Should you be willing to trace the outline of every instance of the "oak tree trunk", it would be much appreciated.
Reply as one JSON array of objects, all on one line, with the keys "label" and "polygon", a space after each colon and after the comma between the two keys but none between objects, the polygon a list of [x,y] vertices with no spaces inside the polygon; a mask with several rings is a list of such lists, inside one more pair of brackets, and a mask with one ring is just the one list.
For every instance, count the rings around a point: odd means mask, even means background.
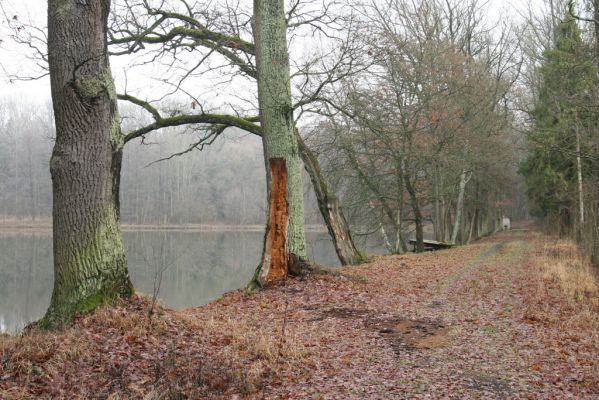
[{"label": "oak tree trunk", "polygon": [[[298,272],[304,267],[307,257],[304,224],[303,191],[301,164],[294,127],[286,33],[287,27],[283,0],[254,0],[254,30],[258,84],[258,97],[263,138],[264,155],[266,162],[268,190],[268,219],[262,260],[256,275],[257,283],[263,285],[284,279],[290,271]],[[284,176],[286,181],[286,191],[282,193],[280,181]]]},{"label": "oak tree trunk", "polygon": [[53,189],[53,238],[55,283],[49,308],[41,323],[42,328],[56,328],[68,324],[77,312],[89,312],[102,302],[132,295],[133,289],[128,274],[119,223],[119,184],[123,142],[121,134],[116,95],[108,58],[106,36],[110,0],[85,1],[69,0],[48,0],[48,51],[52,97],[56,126],[56,139],[50,163]]}]

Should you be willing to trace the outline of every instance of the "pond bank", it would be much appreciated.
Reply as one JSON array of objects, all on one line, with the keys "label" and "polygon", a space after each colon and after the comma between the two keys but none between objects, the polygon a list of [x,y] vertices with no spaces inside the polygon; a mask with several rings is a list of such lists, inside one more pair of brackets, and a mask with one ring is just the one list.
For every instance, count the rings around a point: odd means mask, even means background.
[{"label": "pond bank", "polygon": [[[138,232],[149,231],[171,231],[194,232],[264,232],[264,225],[234,225],[212,224],[122,224],[120,228],[124,231]],[[0,221],[0,234],[5,233],[51,233],[52,227],[51,221],[43,220],[45,221]],[[325,225],[306,225],[304,229],[308,232],[316,232],[323,233],[328,231]]]},{"label": "pond bank", "polygon": [[179,311],[158,308],[149,318],[150,300],[138,296],[130,302],[77,319],[74,326],[64,331],[21,337],[3,335],[0,340],[0,399],[66,398],[227,399],[243,398],[342,399],[440,398],[449,395],[461,398],[561,398],[571,396],[591,399],[599,395],[599,343],[594,308],[583,314],[581,305],[574,305],[561,289],[558,281],[546,275],[543,265],[547,263],[546,240],[537,233],[523,232],[503,233],[468,246],[434,253],[382,257],[371,263],[297,279],[250,296],[236,290],[205,306]]}]

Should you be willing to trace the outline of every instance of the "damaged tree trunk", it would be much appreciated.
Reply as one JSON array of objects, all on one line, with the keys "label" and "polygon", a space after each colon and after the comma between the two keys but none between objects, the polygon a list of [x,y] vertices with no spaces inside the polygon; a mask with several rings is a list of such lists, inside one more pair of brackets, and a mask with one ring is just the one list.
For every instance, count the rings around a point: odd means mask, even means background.
[{"label": "damaged tree trunk", "polygon": [[268,218],[265,235],[264,244],[264,251],[258,281],[263,285],[270,282],[274,282],[283,279],[287,276],[289,269],[289,256],[287,253],[287,232],[289,221],[289,205],[287,199],[287,170],[285,160],[280,158],[274,158],[269,160],[270,184],[268,190]]},{"label": "damaged tree trunk", "polygon": [[71,322],[75,314],[89,312],[102,303],[118,297],[129,297],[134,291],[129,279],[119,223],[119,184],[123,143],[117,106],[117,98],[109,64],[107,46],[107,20],[110,8],[110,0],[83,2],[72,0],[50,0],[48,4],[48,51],[52,99],[56,125],[56,139],[50,163],[53,189],[53,248],[55,281],[50,305],[39,325],[43,328],[59,328]]},{"label": "damaged tree trunk", "polygon": [[260,119],[263,132],[264,155],[267,172],[268,202],[269,207],[262,261],[253,280],[250,284],[250,288],[276,282],[286,278],[290,272],[298,273],[307,266],[307,257],[304,224],[303,191],[301,164],[294,124],[290,82],[289,60],[286,35],[287,26],[283,0],[254,0],[254,33]]}]

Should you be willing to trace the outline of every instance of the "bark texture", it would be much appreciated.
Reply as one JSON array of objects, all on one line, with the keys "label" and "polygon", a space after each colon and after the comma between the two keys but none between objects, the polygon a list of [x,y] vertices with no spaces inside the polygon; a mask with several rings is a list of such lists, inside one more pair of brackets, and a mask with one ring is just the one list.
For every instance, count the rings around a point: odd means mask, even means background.
[{"label": "bark texture", "polygon": [[363,261],[364,257],[357,248],[353,240],[349,226],[343,213],[339,199],[331,192],[323,175],[317,158],[306,145],[297,133],[297,139],[301,156],[304,162],[304,166],[311,179],[316,196],[319,209],[323,217],[330,235],[333,241],[337,255],[342,265],[354,265]]},{"label": "bark texture", "polygon": [[[255,39],[258,89],[261,125],[263,130],[263,144],[266,163],[269,198],[268,203],[270,208],[275,203],[270,197],[273,192],[270,188],[279,186],[276,181],[281,175],[270,173],[271,160],[279,159],[284,161],[287,180],[286,186],[287,190],[286,199],[289,208],[288,217],[286,247],[277,249],[268,246],[283,245],[274,241],[265,243],[261,267],[266,268],[267,255],[281,252],[286,254],[291,268],[298,268],[307,258],[304,224],[303,191],[301,164],[294,127],[290,82],[289,59],[287,48],[286,31],[287,27],[283,0],[254,0],[254,35]],[[258,275],[261,284],[273,281],[275,276],[266,276],[261,271]],[[273,226],[267,226],[267,230],[272,230]],[[269,209],[268,216],[273,213]]]},{"label": "bark texture", "polygon": [[110,0],[83,1],[79,0],[50,0],[48,4],[48,51],[53,105],[56,125],[56,139],[50,163],[53,188],[53,233],[55,282],[50,306],[40,325],[47,328],[57,328],[68,324],[77,312],[86,313],[105,301],[132,295],[133,290],[128,274],[119,223],[119,185],[123,143],[117,106],[117,99],[108,59],[106,36]]}]

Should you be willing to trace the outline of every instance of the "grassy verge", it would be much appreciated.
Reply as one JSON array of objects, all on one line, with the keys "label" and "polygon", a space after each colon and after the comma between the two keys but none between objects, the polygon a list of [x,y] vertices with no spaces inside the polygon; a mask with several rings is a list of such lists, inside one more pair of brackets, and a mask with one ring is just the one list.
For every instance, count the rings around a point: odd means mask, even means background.
[{"label": "grassy verge", "polygon": [[33,399],[47,396],[53,398],[143,398],[147,400],[216,397],[226,394],[246,396],[262,390],[266,380],[275,379],[280,370],[296,370],[309,353],[293,325],[287,323],[286,319],[265,323],[259,316],[245,315],[238,316],[207,313],[202,320],[187,314],[157,307],[152,319],[147,316],[152,300],[136,295],[131,301],[121,301],[113,307],[101,307],[92,314],[78,317],[73,326],[61,331],[45,332],[32,331],[17,336],[0,334],[0,399]]},{"label": "grassy verge", "polygon": [[599,327],[599,276],[596,269],[591,265],[589,257],[581,254],[580,250],[574,242],[566,240],[555,240],[545,239],[539,261],[543,278],[542,285],[556,284],[560,288],[570,305],[577,310],[577,317],[582,319],[594,326]]}]

